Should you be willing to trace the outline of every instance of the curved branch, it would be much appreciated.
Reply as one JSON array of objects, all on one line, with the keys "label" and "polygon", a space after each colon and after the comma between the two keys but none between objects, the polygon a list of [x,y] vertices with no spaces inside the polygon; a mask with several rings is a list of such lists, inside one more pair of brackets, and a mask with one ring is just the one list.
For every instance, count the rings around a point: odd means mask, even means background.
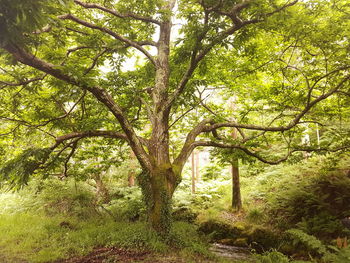
[{"label": "curved branch", "polygon": [[[284,126],[277,126],[273,127],[269,126],[259,126],[255,125],[241,124],[236,122],[232,122],[216,123],[213,118],[209,118],[204,120],[197,125],[187,136],[185,143],[178,156],[175,160],[174,164],[180,165],[185,163],[189,155],[196,146],[195,142],[196,138],[200,133],[207,132],[212,132],[220,128],[229,127],[240,129],[254,130],[263,131],[259,136],[267,132],[281,132],[289,130],[299,124],[301,119],[318,103],[326,99],[335,93],[350,79],[350,74],[343,79],[343,80],[339,82],[337,86],[332,89],[328,92],[318,97],[312,101],[307,103],[304,109],[298,114],[294,118],[288,125]],[[197,146],[205,146],[205,143],[209,143],[208,147],[209,146],[213,146],[213,144],[224,147],[228,145],[223,144],[219,144],[210,142],[206,142],[202,145]],[[250,154],[246,148],[242,148],[242,146],[237,145],[234,147],[231,145],[230,147],[240,149],[248,154]],[[280,160],[269,163],[274,164],[284,161],[285,157]],[[250,140],[252,138],[245,138],[244,141]],[[259,159],[259,156],[253,156]]]},{"label": "curved branch", "polygon": [[203,146],[204,147],[213,147],[231,149],[236,149],[240,150],[244,152],[248,155],[253,157],[264,163],[274,165],[278,164],[284,161],[286,161],[293,151],[289,151],[286,156],[283,157],[277,160],[268,160],[264,158],[258,154],[249,150],[246,148],[240,145],[234,145],[209,141],[197,141],[192,144],[193,149],[197,147]]},{"label": "curved branch", "polygon": [[283,157],[279,159],[275,160],[270,160],[266,159],[258,154],[258,153],[251,151],[245,147],[241,145],[234,145],[230,144],[220,143],[209,141],[197,141],[192,144],[193,149],[200,146],[205,147],[214,147],[228,149],[235,149],[240,150],[247,154],[248,155],[253,157],[264,163],[272,165],[275,165],[285,161],[295,152],[334,152],[342,151],[350,149],[350,145],[348,146],[342,146],[334,149],[330,148],[310,148],[312,147],[298,148],[290,149],[287,154]]},{"label": "curved branch", "polygon": [[94,137],[102,137],[119,139],[126,140],[127,142],[128,138],[124,133],[111,131],[96,130],[94,131],[76,132],[57,137],[56,139],[56,143],[52,146],[51,145],[51,149],[55,149],[56,148],[61,144],[66,141],[69,140],[76,138],[83,139],[81,138]]},{"label": "curved branch", "polygon": [[212,118],[207,118],[209,119],[205,119],[202,121],[188,133],[184,144],[179,154],[173,163],[179,167],[183,167],[187,159],[191,153],[193,149],[193,143],[194,143],[197,136],[205,129],[206,125],[212,122]]},{"label": "curved branch", "polygon": [[40,77],[38,77],[26,80],[20,81],[16,83],[1,81],[0,80],[0,84],[2,84],[2,87],[1,85],[0,90],[5,88],[9,86],[14,87],[27,85],[33,82],[39,81],[44,79],[46,77],[46,73],[44,76]]},{"label": "curved branch", "polygon": [[105,27],[101,27],[81,19],[71,14],[65,14],[67,15],[62,15],[57,18],[59,18],[63,20],[70,20],[86,27],[93,29],[95,29],[108,34],[116,39],[129,45],[137,49],[141,52],[150,60],[152,64],[156,64],[154,59],[152,55],[145,49],[141,45],[136,42],[131,40],[124,37]]},{"label": "curved branch", "polygon": [[54,138],[55,138],[55,136],[49,132],[46,131],[40,128],[40,125],[38,126],[32,124],[24,120],[17,119],[3,116],[0,116],[0,120],[4,120],[12,122],[15,122],[19,124],[16,127],[16,128],[9,132],[2,134],[0,134],[0,136],[4,135],[8,135],[12,133],[21,125],[26,126],[24,127],[34,128],[40,131],[41,132],[46,134]]},{"label": "curved branch", "polygon": [[76,141],[74,141],[70,147],[71,147],[71,150],[66,159],[64,163],[64,170],[63,175],[66,177],[68,177],[68,173],[67,175],[68,169],[68,164],[70,160],[73,156],[76,151],[78,142],[78,140]]},{"label": "curved branch", "polygon": [[[206,45],[200,50],[200,46],[208,31],[204,30],[204,31],[197,39],[197,43],[192,53],[189,65],[173,94],[169,98],[166,104],[166,108],[170,108],[178,96],[182,94],[188,82],[199,64],[205,57],[215,46],[240,29],[245,26],[265,21],[265,18],[268,17],[285,9],[290,6],[296,4],[299,0],[295,0],[280,7],[269,13],[262,15],[264,19],[243,20],[238,17],[239,13],[244,9],[248,7],[251,1],[247,0],[241,3],[234,5],[229,13],[221,13],[221,15],[229,16],[233,22],[233,25],[221,33],[216,36],[210,43]],[[205,21],[209,20],[208,19],[208,11],[209,10],[205,9]],[[212,10],[218,12],[215,8]],[[220,4],[216,7],[219,8]]]},{"label": "curved branch", "polygon": [[282,11],[287,8],[294,5],[298,2],[298,0],[294,0],[294,1],[288,3],[288,2],[284,5],[268,13],[262,14],[259,15],[264,18],[258,18],[246,21],[248,22],[246,23],[256,23],[265,21],[266,18],[271,16],[277,13]]},{"label": "curved branch", "polygon": [[93,3],[86,3],[78,0],[74,0],[75,3],[85,8],[90,9],[98,9],[102,11],[106,12],[115,16],[119,18],[132,18],[140,21],[153,23],[159,25],[160,25],[160,22],[157,20],[150,17],[146,17],[132,13],[133,12],[123,13],[117,12],[116,10],[107,8],[108,7],[103,6]]},{"label": "curved branch", "polygon": [[84,98],[86,94],[86,90],[84,90],[83,95],[79,98],[69,110],[64,112],[66,113],[58,117],[50,119],[38,124],[32,124],[27,121],[19,119],[10,118],[8,117],[0,116],[0,119],[3,119],[25,125],[25,126],[33,128],[37,128],[45,126],[51,122],[63,119],[68,116],[83,99]]},{"label": "curved branch", "polygon": [[24,49],[14,44],[9,43],[3,47],[3,48],[12,55],[18,61],[33,68],[35,68],[69,84],[74,85],[93,94],[97,100],[104,104],[116,118],[120,124],[125,134],[128,138],[130,147],[132,148],[140,163],[145,169],[152,170],[152,165],[148,155],[144,149],[142,143],[137,135],[129,121],[125,116],[123,111],[119,105],[115,102],[110,94],[105,90],[99,87],[94,87],[90,86],[85,82],[79,80],[79,79],[65,73],[57,66],[42,60],[24,50]]},{"label": "curved branch", "polygon": [[293,120],[289,124],[285,126],[279,126],[273,127],[267,126],[260,126],[244,124],[240,124],[236,122],[216,123],[209,126],[203,127],[202,132],[207,132],[216,129],[224,127],[230,127],[246,129],[252,130],[256,130],[274,132],[280,132],[289,130],[296,126],[305,115],[318,103],[326,99],[332,95],[338,92],[341,87],[348,81],[350,80],[350,75],[348,75],[339,82],[337,86],[322,95],[321,95],[312,101],[308,102],[307,104],[301,112],[295,116]]},{"label": "curved branch", "polygon": [[95,55],[95,56],[92,60],[92,64],[85,70],[84,75],[87,75],[90,71],[94,69],[94,68],[97,64],[100,57],[102,57],[105,53],[109,51],[110,50],[106,48],[102,50],[102,51]]}]

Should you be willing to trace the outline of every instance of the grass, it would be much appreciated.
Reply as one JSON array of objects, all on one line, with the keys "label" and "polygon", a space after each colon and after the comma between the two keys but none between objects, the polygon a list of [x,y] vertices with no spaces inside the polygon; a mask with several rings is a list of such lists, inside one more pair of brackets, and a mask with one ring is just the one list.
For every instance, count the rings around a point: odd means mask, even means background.
[{"label": "grass", "polygon": [[[128,222],[115,222],[107,218],[99,219],[92,219],[81,221],[75,218],[51,217],[42,214],[20,213],[21,214],[0,215],[0,254],[12,262],[46,262],[78,255],[82,255],[91,251],[94,247],[105,246],[114,246],[122,248],[150,251],[157,253],[165,253],[170,249],[169,245],[160,239],[145,223],[141,222],[132,223]],[[190,255],[197,254],[209,256],[207,245],[203,242],[199,238],[194,227],[186,223],[179,222],[174,224],[174,228],[171,240],[169,240],[170,246],[175,246],[182,251],[181,253]],[[15,259],[12,255],[16,255]]]},{"label": "grass", "polygon": [[[162,255],[173,249],[177,250],[179,255],[187,255],[189,260],[192,256],[209,257],[208,244],[200,238],[196,230],[196,226],[181,222],[176,222],[173,227],[173,231],[168,240],[161,240],[154,231],[143,221],[130,222],[124,217],[118,215],[121,211],[115,211],[108,207],[116,217],[113,218],[105,212],[98,211],[99,207],[95,203],[93,192],[82,182],[67,181],[63,182],[54,179],[46,181],[33,181],[27,188],[15,193],[6,192],[0,193],[0,256],[8,262],[48,262],[69,257],[87,254],[97,247],[115,247],[149,252]],[[139,200],[140,196],[128,194],[113,201],[112,207],[122,208],[127,211],[134,209],[133,201]],[[115,218],[119,218],[116,223]]]}]

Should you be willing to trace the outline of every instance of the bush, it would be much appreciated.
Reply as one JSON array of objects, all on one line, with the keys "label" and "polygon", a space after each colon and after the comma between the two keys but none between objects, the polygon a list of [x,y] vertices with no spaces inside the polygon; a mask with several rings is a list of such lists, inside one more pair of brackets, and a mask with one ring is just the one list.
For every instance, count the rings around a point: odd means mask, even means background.
[{"label": "bush", "polygon": [[140,188],[136,187],[125,187],[123,188],[119,188],[118,191],[113,194],[112,197],[113,198],[109,204],[104,206],[107,209],[112,213],[114,218],[118,220],[136,221],[141,219],[145,219],[146,215],[146,208],[142,195]]},{"label": "bush", "polygon": [[294,184],[290,184],[287,189],[279,191],[272,200],[271,205],[270,212],[275,223],[279,223],[283,222],[285,229],[292,227],[296,224],[302,229],[308,233],[324,238],[333,238],[344,234],[344,228],[339,220],[350,215],[350,179],[346,174],[339,172],[330,172],[305,178],[299,182]]}]

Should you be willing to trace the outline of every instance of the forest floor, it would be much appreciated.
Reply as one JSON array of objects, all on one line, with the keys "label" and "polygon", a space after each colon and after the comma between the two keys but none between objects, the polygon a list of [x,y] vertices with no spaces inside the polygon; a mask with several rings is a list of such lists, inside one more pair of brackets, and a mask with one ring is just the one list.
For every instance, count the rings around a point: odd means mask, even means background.
[{"label": "forest floor", "polygon": [[[128,250],[117,248],[105,248],[95,248],[92,252],[85,256],[73,257],[68,259],[55,261],[54,263],[108,263],[121,262],[130,263],[134,262],[151,263],[188,263],[188,259],[182,258],[174,252],[167,255],[161,254],[155,254],[150,252],[144,251]],[[197,258],[194,262],[200,262],[207,263],[214,262],[207,259]]]}]

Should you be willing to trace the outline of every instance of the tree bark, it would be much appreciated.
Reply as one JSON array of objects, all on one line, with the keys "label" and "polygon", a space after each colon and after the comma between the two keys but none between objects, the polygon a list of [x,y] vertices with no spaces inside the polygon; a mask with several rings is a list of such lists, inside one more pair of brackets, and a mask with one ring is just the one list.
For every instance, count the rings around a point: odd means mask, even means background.
[{"label": "tree bark", "polygon": [[[232,208],[238,212],[242,209],[242,204],[240,188],[239,167],[239,160],[237,157],[233,157],[231,164],[232,178]],[[232,101],[231,102],[231,108],[234,113],[236,109],[236,100],[238,99],[234,96]],[[238,137],[238,131],[235,127],[232,131],[232,138],[236,140]],[[236,121],[235,119],[232,120]]]},{"label": "tree bark", "polygon": [[192,181],[191,190],[192,194],[195,194],[196,188],[196,176],[195,161],[194,150],[191,155],[191,183]]},{"label": "tree bark", "polygon": [[237,211],[240,211],[242,208],[242,203],[240,189],[239,167],[239,162],[238,158],[234,158],[231,164],[232,178],[232,208]]},{"label": "tree bark", "polygon": [[110,197],[109,192],[102,179],[100,174],[95,174],[93,177],[94,180],[96,184],[96,193],[98,200],[99,201],[103,203],[107,203],[110,201]]},{"label": "tree bark", "polygon": [[135,186],[135,178],[133,174],[129,174],[128,179],[128,187],[132,187]]},{"label": "tree bark", "polygon": [[150,173],[146,172],[142,173],[138,181],[139,181],[148,210],[148,220],[153,229],[159,233],[160,235],[165,236],[169,233],[172,224],[171,217],[171,202],[175,189],[179,182],[176,178],[178,178],[170,165],[168,168],[163,166],[163,167],[156,169]]},{"label": "tree bark", "polygon": [[200,176],[200,170],[199,172],[200,166],[199,152],[200,153],[197,149],[197,151],[195,151],[195,176],[197,184],[199,182],[201,177]]},{"label": "tree bark", "polygon": [[129,155],[130,161],[128,175],[128,187],[132,187],[135,186],[135,175],[137,167],[136,160],[137,162],[136,157],[133,151],[130,148],[130,157]]}]

